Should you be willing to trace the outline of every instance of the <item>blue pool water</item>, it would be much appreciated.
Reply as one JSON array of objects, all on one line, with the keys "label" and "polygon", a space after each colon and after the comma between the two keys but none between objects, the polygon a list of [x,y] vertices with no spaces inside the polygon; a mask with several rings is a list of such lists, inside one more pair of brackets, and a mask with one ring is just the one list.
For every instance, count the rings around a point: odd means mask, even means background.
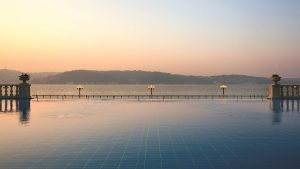
[{"label": "blue pool water", "polygon": [[256,101],[209,100],[172,101],[168,102],[154,101],[121,101],[77,100],[75,101],[31,101],[30,105],[22,102],[17,103],[19,108],[10,110],[10,106],[15,107],[15,101],[5,107],[4,101],[1,102],[0,123],[0,169],[6,169],[113,169],[158,169],[162,168],[173,169],[300,169],[300,124],[299,101],[280,102]]}]

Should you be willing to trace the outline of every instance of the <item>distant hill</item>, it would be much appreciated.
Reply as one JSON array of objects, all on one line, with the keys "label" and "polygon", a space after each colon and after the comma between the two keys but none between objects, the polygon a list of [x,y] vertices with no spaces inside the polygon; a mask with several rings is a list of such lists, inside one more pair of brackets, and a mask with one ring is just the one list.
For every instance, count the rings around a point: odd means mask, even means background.
[{"label": "distant hill", "polygon": [[[160,72],[138,71],[104,71],[82,70],[74,70],[60,73],[54,72],[28,73],[31,75],[31,83],[36,84],[222,84],[220,83],[229,84],[270,84],[270,78],[249,76],[245,75],[230,75],[208,76],[190,76],[175,74],[166,73]],[[3,69],[0,69],[0,83],[19,83],[18,77],[21,73],[20,71]],[[292,79],[283,79],[282,83],[296,83],[300,84],[300,78],[296,78]]]},{"label": "distant hill", "polygon": [[300,84],[300,78],[284,78],[286,79],[282,79],[281,84]]},{"label": "distant hill", "polygon": [[[18,78],[21,74],[22,73],[21,71],[13,70],[4,69],[0,69],[0,83],[20,83],[20,82]],[[58,73],[50,72],[40,72],[38,73],[29,73],[31,77],[31,80],[34,81],[38,79],[42,79],[48,77],[48,76],[52,76]]]},{"label": "distant hill", "polygon": [[59,84],[218,84],[222,83],[231,84],[266,84],[270,82],[269,78],[247,76],[243,75],[231,75],[209,76],[189,76],[174,74],[159,72],[135,71],[102,71],[80,70],[74,70],[61,73],[51,76],[45,78],[37,79],[32,82],[36,83]]},{"label": "distant hill", "polygon": [[20,72],[15,70],[1,69],[0,70],[0,83],[19,83],[19,81],[18,76],[22,73]]}]

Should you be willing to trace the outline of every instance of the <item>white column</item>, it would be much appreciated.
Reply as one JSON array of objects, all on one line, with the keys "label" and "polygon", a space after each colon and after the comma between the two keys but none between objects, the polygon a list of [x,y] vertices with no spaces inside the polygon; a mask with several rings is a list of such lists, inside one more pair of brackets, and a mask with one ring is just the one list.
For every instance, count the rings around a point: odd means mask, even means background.
[{"label": "white column", "polygon": [[8,89],[7,91],[8,87],[6,84],[4,87],[4,96],[8,96]]}]

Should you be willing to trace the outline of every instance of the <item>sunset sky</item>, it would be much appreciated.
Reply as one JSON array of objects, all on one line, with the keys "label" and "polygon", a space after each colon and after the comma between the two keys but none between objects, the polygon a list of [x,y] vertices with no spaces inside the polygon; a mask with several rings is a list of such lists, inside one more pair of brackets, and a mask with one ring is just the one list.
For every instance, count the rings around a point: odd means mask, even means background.
[{"label": "sunset sky", "polygon": [[262,76],[269,76],[275,72],[287,77],[300,77],[300,0],[294,0],[0,0],[0,68],[12,69],[30,72],[49,71],[61,71],[77,69],[110,70],[136,70],[157,71],[193,75],[242,74]]}]

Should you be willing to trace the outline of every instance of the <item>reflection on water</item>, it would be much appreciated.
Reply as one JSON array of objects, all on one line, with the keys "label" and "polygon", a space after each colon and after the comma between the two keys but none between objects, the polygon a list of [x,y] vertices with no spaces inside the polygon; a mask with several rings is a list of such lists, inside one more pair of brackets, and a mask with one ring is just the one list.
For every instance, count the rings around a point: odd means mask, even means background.
[{"label": "reflection on water", "polygon": [[[19,121],[23,124],[28,123],[30,119],[29,120],[30,112],[30,99],[5,99],[1,100],[0,98],[0,113],[14,113],[19,112]],[[272,113],[273,111],[273,118],[272,120],[273,124],[280,124],[282,120],[282,117],[283,113],[294,112],[300,112],[300,100],[286,100],[277,99],[273,100],[270,100],[270,109]]]},{"label": "reflection on water", "polygon": [[280,124],[282,120],[282,117],[283,113],[296,112],[300,113],[300,100],[289,100],[275,99],[270,101],[270,108],[273,113],[273,123],[276,124]]},{"label": "reflection on water", "polygon": [[22,124],[28,123],[29,122],[30,108],[30,99],[0,99],[0,114],[3,113],[14,113],[18,112],[19,114],[19,119]]}]

